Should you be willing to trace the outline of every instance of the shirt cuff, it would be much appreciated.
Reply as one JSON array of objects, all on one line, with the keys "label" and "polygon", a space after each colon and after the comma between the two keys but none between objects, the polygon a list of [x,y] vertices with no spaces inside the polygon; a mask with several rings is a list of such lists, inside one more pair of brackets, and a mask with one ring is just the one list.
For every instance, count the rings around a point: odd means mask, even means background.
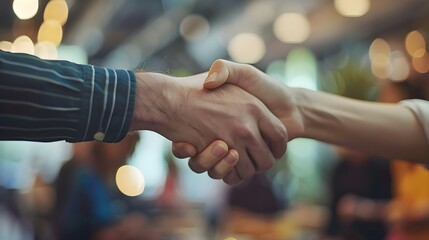
[{"label": "shirt cuff", "polygon": [[134,110],[136,80],[133,72],[124,70],[116,70],[97,67],[89,65],[83,65],[84,75],[84,85],[81,94],[82,103],[80,113],[79,125],[77,131],[77,135],[69,142],[91,141],[93,140],[113,143],[121,141],[126,135],[129,129]]}]

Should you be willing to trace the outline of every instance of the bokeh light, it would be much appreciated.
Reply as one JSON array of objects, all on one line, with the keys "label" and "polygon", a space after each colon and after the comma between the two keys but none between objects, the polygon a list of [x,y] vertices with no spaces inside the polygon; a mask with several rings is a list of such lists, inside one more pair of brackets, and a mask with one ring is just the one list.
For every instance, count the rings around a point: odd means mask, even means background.
[{"label": "bokeh light", "polygon": [[21,37],[16,38],[12,45],[12,52],[19,53],[35,54],[34,53],[34,44],[32,40],[27,36],[25,35],[19,36]]},{"label": "bokeh light", "polygon": [[409,55],[413,57],[421,57],[425,54],[426,50],[426,44],[425,40],[423,36],[420,32],[416,31],[412,31],[406,36],[405,43],[406,49]]},{"label": "bokeh light", "polygon": [[40,58],[45,59],[51,60],[55,60],[58,59],[58,52],[56,47],[53,43],[49,42],[40,42],[35,45],[35,50],[34,54]]},{"label": "bokeh light", "polygon": [[88,64],[88,55],[86,51],[81,46],[73,45],[63,45],[63,44],[58,47],[57,52],[58,50],[58,59],[72,62],[80,64]]},{"label": "bokeh light", "polygon": [[304,15],[297,13],[284,13],[277,18],[274,23],[273,28],[274,33],[277,38],[281,41],[287,43],[301,43],[307,40],[310,35],[311,29],[310,24],[308,20]]},{"label": "bokeh light", "polygon": [[279,80],[284,81],[285,75],[285,61],[283,60],[275,60],[268,65],[266,69],[266,74]]},{"label": "bokeh light", "polygon": [[35,16],[38,10],[39,6],[39,1],[37,0],[14,0],[12,7],[14,12],[18,18],[24,20],[29,19]]},{"label": "bokeh light", "polygon": [[12,48],[12,43],[8,41],[1,41],[0,44],[0,50],[4,51],[11,52]]},{"label": "bokeh light", "polygon": [[39,30],[38,35],[38,42],[43,42],[45,41],[50,42],[57,46],[61,43],[63,35],[62,27],[60,23],[57,21],[52,20],[48,20],[48,21],[43,22]]},{"label": "bokeh light", "polygon": [[334,3],[336,10],[342,15],[348,17],[360,17],[364,15],[369,11],[370,7],[370,1],[368,0],[335,0]]},{"label": "bokeh light", "polygon": [[407,59],[405,55],[402,51],[393,51],[391,54],[391,58],[390,62],[391,66],[390,79],[397,82],[406,80],[409,76],[410,72],[410,67]]},{"label": "bokeh light", "polygon": [[68,16],[68,12],[69,12],[67,4],[65,0],[51,0],[47,5],[44,12],[44,21],[53,20],[59,22],[62,26],[66,23]]},{"label": "bokeh light", "polygon": [[428,73],[429,71],[429,55],[426,51],[421,57],[413,57],[412,62],[413,68],[414,68],[416,72],[421,73]]},{"label": "bokeh light", "polygon": [[256,63],[261,60],[264,56],[266,51],[265,43],[261,37],[253,33],[241,33],[233,37],[228,44],[228,52],[230,56],[234,61],[242,63],[247,63],[251,64]]},{"label": "bokeh light", "polygon": [[275,15],[275,8],[273,3],[269,1],[251,1],[247,6],[244,13],[247,18],[251,21],[260,24],[265,24],[270,23],[273,19]]},{"label": "bokeh light", "polygon": [[188,41],[195,41],[200,40],[207,36],[209,32],[210,28],[210,27],[209,23],[207,19],[200,15],[193,14],[188,16],[183,19],[180,25],[180,33],[183,38]]},{"label": "bokeh light", "polygon": [[372,43],[369,49],[369,55],[371,63],[371,68],[374,75],[379,78],[384,79],[385,79],[390,76],[391,67],[390,64],[390,59],[391,49],[389,45],[384,39],[378,38],[372,42]]},{"label": "bokeh light", "polygon": [[286,60],[285,71],[285,80],[287,85],[293,87],[304,88],[312,90],[317,90],[317,64],[316,59],[314,55],[310,50],[303,48],[296,48],[289,52]]},{"label": "bokeh light", "polygon": [[143,193],[145,186],[145,182],[143,174],[141,173],[139,169],[133,166],[128,165],[124,165],[119,168],[116,173],[116,183],[118,187],[119,190],[124,194],[128,196],[137,196]]}]

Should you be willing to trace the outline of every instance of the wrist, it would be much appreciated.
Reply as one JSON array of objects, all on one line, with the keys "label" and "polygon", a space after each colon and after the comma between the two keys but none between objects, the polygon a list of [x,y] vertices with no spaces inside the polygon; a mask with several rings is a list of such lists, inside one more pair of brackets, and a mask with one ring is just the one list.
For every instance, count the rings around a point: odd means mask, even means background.
[{"label": "wrist", "polygon": [[306,112],[310,103],[309,97],[312,91],[307,90],[302,88],[298,88],[288,87],[286,91],[286,94],[291,96],[291,109],[287,110],[291,113],[289,119],[285,125],[288,129],[289,134],[291,139],[305,137],[309,137],[308,128],[309,123],[308,122],[308,118]]},{"label": "wrist", "polygon": [[166,98],[168,98],[167,88],[169,80],[169,76],[156,73],[144,72],[135,73],[136,77],[136,93],[134,113],[130,128],[131,131],[140,130],[149,130],[158,132],[163,131],[168,131],[168,114],[170,111],[170,101]]}]

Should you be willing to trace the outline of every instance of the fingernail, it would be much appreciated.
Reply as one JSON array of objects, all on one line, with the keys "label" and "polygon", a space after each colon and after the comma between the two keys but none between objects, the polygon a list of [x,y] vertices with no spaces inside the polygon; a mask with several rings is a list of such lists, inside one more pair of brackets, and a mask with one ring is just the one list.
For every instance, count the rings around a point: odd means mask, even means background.
[{"label": "fingernail", "polygon": [[205,82],[205,83],[214,82],[216,80],[218,73],[216,72],[214,72],[210,74],[207,78]]},{"label": "fingernail", "polygon": [[228,150],[223,144],[217,144],[212,148],[211,152],[214,157],[219,158],[223,156]]},{"label": "fingernail", "polygon": [[228,164],[233,165],[237,162],[238,158],[237,153],[235,151],[231,151],[225,158],[225,160]]}]

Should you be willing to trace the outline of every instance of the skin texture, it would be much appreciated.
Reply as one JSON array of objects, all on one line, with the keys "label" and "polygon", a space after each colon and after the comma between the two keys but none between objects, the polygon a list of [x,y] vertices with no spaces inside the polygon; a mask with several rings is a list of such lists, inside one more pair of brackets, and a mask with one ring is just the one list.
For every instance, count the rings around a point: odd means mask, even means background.
[{"label": "skin texture", "polygon": [[[404,159],[415,162],[426,163],[429,156],[429,146],[422,127],[411,110],[401,104],[394,104],[374,103],[350,99],[330,94],[289,87],[261,72],[252,66],[234,63],[223,60],[217,60],[210,69],[209,75],[204,84],[205,89],[214,89],[226,84],[233,84],[252,94],[262,101],[269,109],[275,115],[279,118],[288,131],[290,140],[300,137],[310,138],[358,150],[376,155],[380,155],[393,159]],[[192,144],[181,142],[173,146],[173,152],[177,155],[184,156],[182,149],[188,149],[192,151]],[[187,155],[192,157],[190,161],[208,161],[202,157],[207,157],[209,150],[204,150],[198,155]],[[213,162],[223,161],[220,157],[216,160],[212,157]],[[216,163],[211,163],[206,165],[215,167]],[[218,175],[228,175],[224,171]],[[212,171],[208,167],[206,171]]]},{"label": "skin texture", "polygon": [[[225,159],[220,165],[212,165],[212,161],[190,161],[189,166],[196,172],[204,172],[207,168],[214,169],[209,173],[215,178],[225,177],[221,173],[227,170],[231,170],[231,165],[236,165],[224,180],[231,184],[237,183],[259,172],[271,168],[277,158],[281,157],[286,152],[287,132],[281,121],[272,114],[261,101],[239,87],[230,84],[220,87],[214,91],[202,89],[202,84],[207,75],[203,74],[182,78],[177,78],[155,73],[137,73],[135,110],[131,126],[131,130],[149,130],[157,132],[174,142],[186,142],[192,145],[191,149],[185,150],[185,155],[200,152],[205,148],[218,159]],[[212,141],[222,139],[224,144],[211,146]],[[229,151],[228,145],[235,150]],[[241,160],[237,161],[239,155]]]}]

